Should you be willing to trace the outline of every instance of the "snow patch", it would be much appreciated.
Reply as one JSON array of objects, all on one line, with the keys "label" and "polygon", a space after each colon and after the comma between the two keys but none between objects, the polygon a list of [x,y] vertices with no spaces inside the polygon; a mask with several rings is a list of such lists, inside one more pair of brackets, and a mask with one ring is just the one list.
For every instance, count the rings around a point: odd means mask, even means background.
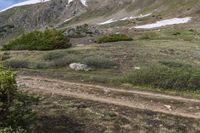
[{"label": "snow patch", "polygon": [[67,22],[73,19],[73,17],[67,19],[63,22]]},{"label": "snow patch", "polygon": [[[87,6],[87,0],[80,0],[83,5],[86,6]],[[72,2],[75,0],[68,0],[68,5]]]},{"label": "snow patch", "polygon": [[68,4],[69,4],[75,0],[68,0]]},{"label": "snow patch", "polygon": [[104,22],[98,23],[98,25],[104,25],[108,24],[119,21],[131,20],[134,19],[147,17],[151,15],[151,13],[144,15],[141,14],[140,16],[134,16],[126,17],[119,19],[115,19],[113,18],[108,20]]},{"label": "snow patch", "polygon": [[81,3],[85,6],[87,6],[87,0],[81,0]]},{"label": "snow patch", "polygon": [[140,16],[136,16],[126,17],[119,20],[123,20],[121,21],[125,20],[130,20],[134,19],[147,17],[151,15],[151,13],[144,15],[141,14]]},{"label": "snow patch", "polygon": [[98,24],[99,25],[103,25],[112,23],[118,21],[116,20],[110,19],[106,21]]},{"label": "snow patch", "polygon": [[5,11],[12,8],[22,6],[36,4],[46,2],[51,1],[49,0],[29,0],[19,3],[13,5],[0,11],[1,12]]},{"label": "snow patch", "polygon": [[157,28],[165,26],[173,25],[178,24],[182,24],[190,22],[192,19],[192,17],[187,17],[183,18],[176,18],[168,19],[160,21],[154,22],[156,23],[149,24],[138,26],[137,26],[130,28],[131,30],[132,28],[139,29],[150,29]]}]

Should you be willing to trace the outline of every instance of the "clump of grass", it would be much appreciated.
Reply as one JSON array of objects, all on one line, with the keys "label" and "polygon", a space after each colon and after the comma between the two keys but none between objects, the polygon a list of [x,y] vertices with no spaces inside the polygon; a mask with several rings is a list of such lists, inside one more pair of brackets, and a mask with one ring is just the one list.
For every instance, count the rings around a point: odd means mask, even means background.
[{"label": "clump of grass", "polygon": [[149,40],[154,39],[158,37],[157,33],[153,32],[146,32],[148,33],[144,33],[140,35],[138,39],[145,40]]},{"label": "clump of grass", "polygon": [[82,62],[85,64],[86,64],[91,67],[98,68],[114,68],[112,67],[117,66],[116,62],[115,62],[112,60],[104,57],[98,56],[90,56],[92,57],[88,57],[84,58]]},{"label": "clump of grass", "polygon": [[4,61],[8,59],[10,59],[10,53],[8,52],[4,52],[1,56],[1,60]]},{"label": "clump of grass", "polygon": [[70,64],[75,62],[79,62],[79,60],[80,60],[78,56],[74,55],[69,55],[71,56],[68,56],[61,58],[56,59],[51,62],[51,67],[55,68],[59,68],[66,67]]},{"label": "clump of grass", "polygon": [[106,35],[101,37],[96,40],[97,43],[102,43],[111,42],[126,41],[132,41],[133,39],[128,36],[124,34],[109,34],[111,35]]},{"label": "clump of grass", "polygon": [[136,39],[147,40],[157,40],[161,39],[168,40],[178,40],[176,39],[187,41],[191,41],[189,42],[193,41],[198,40],[200,39],[195,37],[199,35],[199,33],[197,32],[188,30],[178,29],[164,29],[160,30],[155,30],[146,32],[142,32],[136,35],[135,36]]},{"label": "clump of grass", "polygon": [[46,61],[51,61],[59,58],[63,58],[64,56],[64,54],[59,52],[51,52],[46,54],[43,56],[43,59]]},{"label": "clump of grass", "polygon": [[8,60],[10,61],[5,61],[3,64],[4,67],[9,68],[29,68],[29,62],[25,60]]},{"label": "clump of grass", "polygon": [[159,63],[168,67],[175,68],[179,68],[183,67],[181,68],[186,67],[184,68],[189,67],[193,67],[191,65],[182,63],[181,62],[169,61],[159,61]]},{"label": "clump of grass", "polygon": [[161,88],[168,89],[180,89],[199,90],[200,88],[200,70],[193,68],[184,67],[180,68],[171,68],[164,66],[153,66],[136,71],[135,71],[125,76],[125,82],[127,82],[136,85],[148,86]]}]

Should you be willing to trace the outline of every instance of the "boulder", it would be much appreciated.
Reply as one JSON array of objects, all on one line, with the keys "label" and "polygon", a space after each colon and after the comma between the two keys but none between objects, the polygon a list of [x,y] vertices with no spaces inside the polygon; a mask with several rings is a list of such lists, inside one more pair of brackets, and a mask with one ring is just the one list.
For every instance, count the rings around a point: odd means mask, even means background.
[{"label": "boulder", "polygon": [[89,65],[78,63],[71,63],[69,66],[70,68],[76,71],[88,71],[91,69],[87,66]]}]

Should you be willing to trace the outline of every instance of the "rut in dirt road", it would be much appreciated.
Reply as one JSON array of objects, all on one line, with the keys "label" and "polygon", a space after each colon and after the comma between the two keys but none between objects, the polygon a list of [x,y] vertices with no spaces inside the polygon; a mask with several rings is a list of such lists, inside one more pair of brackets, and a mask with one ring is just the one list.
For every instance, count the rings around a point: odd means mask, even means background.
[{"label": "rut in dirt road", "polygon": [[191,118],[200,119],[200,101],[198,100],[179,97],[153,93],[149,92],[127,90],[111,88],[100,86],[87,84],[67,82],[66,81],[49,79],[38,77],[21,76],[17,78],[18,84],[23,91],[34,92],[45,94],[59,95],[63,96],[76,98],[93,101],[103,103],[129,107],[134,109],[135,108],[140,109],[169,114],[185,117]]}]

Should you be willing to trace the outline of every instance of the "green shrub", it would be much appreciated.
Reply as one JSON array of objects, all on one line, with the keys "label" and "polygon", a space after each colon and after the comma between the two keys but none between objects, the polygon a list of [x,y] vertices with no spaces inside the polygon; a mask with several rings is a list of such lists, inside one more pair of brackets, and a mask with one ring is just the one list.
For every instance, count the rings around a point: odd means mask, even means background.
[{"label": "green shrub", "polygon": [[3,128],[1,129],[0,127],[0,133],[27,133],[27,130],[21,129],[22,128],[12,129],[10,126],[9,128],[5,127],[7,128]]},{"label": "green shrub", "polygon": [[111,42],[126,41],[132,41],[132,38],[131,38],[124,34],[112,34],[110,35],[106,35],[101,37],[97,39],[97,43],[102,43]]},{"label": "green shrub", "polygon": [[21,36],[10,42],[6,45],[3,46],[3,50],[48,50],[59,49],[68,48],[71,46],[69,38],[64,36],[64,34],[60,31],[53,29],[47,29],[43,32],[39,31],[35,31],[28,33],[24,34]]},{"label": "green shrub", "polygon": [[100,68],[111,68],[115,66],[117,66],[117,64],[113,61],[110,59],[104,57],[96,56],[93,57],[93,56],[85,58],[82,60],[82,63],[86,64],[91,67]]},{"label": "green shrub", "polygon": [[27,131],[29,131],[36,118],[36,114],[32,111],[32,105],[36,104],[38,102],[38,98],[35,98],[31,96],[26,95],[18,91],[15,78],[16,77],[14,73],[10,71],[5,71],[7,70],[0,69],[0,115],[0,132],[15,133],[19,133]]},{"label": "green shrub", "polygon": [[9,68],[28,68],[29,66],[29,62],[24,60],[8,60],[10,61],[6,61],[3,63],[4,67]]},{"label": "green shrub", "polygon": [[199,70],[192,68],[182,67],[184,68],[171,68],[164,66],[152,66],[147,68],[135,71],[125,76],[125,82],[127,82],[136,85],[142,85],[155,87],[167,89],[189,89],[196,90],[200,89],[200,70]]}]

